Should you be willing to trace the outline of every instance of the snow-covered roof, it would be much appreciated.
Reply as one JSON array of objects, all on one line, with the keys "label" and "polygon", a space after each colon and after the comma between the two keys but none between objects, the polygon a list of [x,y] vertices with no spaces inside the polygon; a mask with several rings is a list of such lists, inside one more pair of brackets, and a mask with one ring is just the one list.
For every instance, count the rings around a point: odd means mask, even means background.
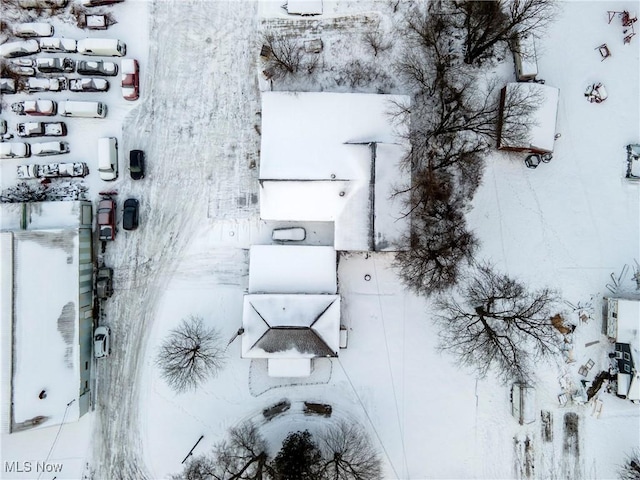
[{"label": "snow-covered roof", "polygon": [[[14,277],[13,288],[13,312],[14,324],[12,404],[14,420],[17,424],[40,416],[46,417],[43,427],[63,421],[76,421],[79,417],[79,402],[74,402],[66,409],[69,402],[78,398],[80,373],[78,336],[79,332],[79,232],[77,228],[42,231],[13,231],[13,251],[2,258],[3,268],[12,268]],[[3,245],[11,234],[6,233],[2,235]],[[47,397],[41,400],[38,395],[44,389]]]},{"label": "snow-covered roof", "polygon": [[312,371],[311,364],[311,359],[284,359],[270,358],[268,361],[268,375],[274,377],[306,377],[310,375]]},{"label": "snow-covered roof", "polygon": [[262,137],[260,171],[261,188],[260,193],[261,218],[270,220],[293,221],[335,221],[335,247],[339,250],[393,249],[392,245],[408,227],[408,223],[401,219],[402,201],[388,202],[393,188],[410,183],[409,172],[400,168],[399,164],[408,146],[403,137],[408,125],[394,125],[389,114],[395,103],[408,104],[407,96],[342,93],[310,92],[265,92],[263,96],[262,117]]},{"label": "snow-covered roof", "polygon": [[339,348],[340,306],[340,297],[336,295],[318,295],[304,294],[300,295],[278,294],[250,295],[244,297],[243,319],[242,358],[309,358],[329,356],[336,356]]},{"label": "snow-covered roof", "polygon": [[[91,203],[81,201],[51,201],[49,202],[15,203],[0,203],[0,230],[19,230],[23,228],[30,230],[70,227],[76,227],[81,223],[91,225]],[[20,225],[24,220],[24,225]]]},{"label": "snow-covered roof", "polygon": [[336,253],[333,247],[321,246],[258,245],[250,247],[249,293],[288,293],[336,294],[337,289],[337,266]]},{"label": "snow-covered roof", "polygon": [[[627,343],[638,348],[640,347],[640,300],[626,299],[617,299],[617,320],[618,324],[616,341],[620,343]],[[640,363],[640,359],[636,360]]]},{"label": "snow-covered roof", "polygon": [[322,0],[287,0],[287,12],[291,14],[310,15],[318,15],[323,13],[323,7]]},{"label": "snow-covered roof", "polygon": [[501,135],[499,148],[508,149],[519,149],[540,152],[552,152],[554,147],[559,95],[559,89],[543,84],[532,82],[513,83],[506,84],[505,91],[506,98],[512,97],[523,98],[533,98],[540,103],[532,114],[528,138],[528,142],[521,143]]}]

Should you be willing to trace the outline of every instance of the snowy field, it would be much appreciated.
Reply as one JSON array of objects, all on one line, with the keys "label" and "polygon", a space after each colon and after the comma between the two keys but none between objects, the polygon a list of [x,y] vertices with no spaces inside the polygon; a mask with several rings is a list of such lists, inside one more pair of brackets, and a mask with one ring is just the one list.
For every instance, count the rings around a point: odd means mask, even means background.
[{"label": "snowy field", "polygon": [[[498,153],[491,156],[468,218],[482,244],[479,255],[534,287],[551,285],[573,304],[594,301],[593,318],[575,331],[575,364],[540,365],[537,375],[537,410],[549,413],[550,422],[520,426],[510,414],[509,389],[490,376],[482,381],[457,367],[454,359],[438,353],[430,303],[405,291],[390,267],[391,254],[341,254],[338,269],[343,323],[349,328],[349,344],[337,359],[318,363],[312,376],[297,383],[266,378],[264,363],[240,359],[240,339],[228,345],[225,369],[193,393],[175,395],[161,378],[154,362],[161,340],[187,315],[201,315],[230,339],[241,325],[243,297],[248,287],[248,246],[268,242],[271,225],[258,220],[256,164],[259,160],[260,90],[284,86],[266,84],[259,74],[260,29],[267,25],[291,28],[278,2],[159,0],[151,3],[129,0],[112,8],[119,23],[101,34],[123,38],[141,65],[141,99],[132,105],[121,99],[117,77],[108,95],[109,117],[80,124],[78,119],[68,120],[73,160],[88,161],[92,173],[87,179],[93,199],[104,188],[117,188],[119,204],[130,195],[141,201],[140,228],[134,232],[121,231],[104,255],[105,263],[115,269],[114,294],[101,321],[113,329],[113,356],[97,364],[95,410],[74,424],[2,436],[2,461],[62,462],[65,468],[56,478],[159,479],[180,471],[182,461],[201,435],[205,436],[193,453],[202,454],[223,438],[227,429],[251,418],[275,447],[291,430],[316,430],[341,418],[362,424],[379,450],[384,464],[384,478],[613,478],[625,455],[640,444],[640,407],[605,393],[600,417],[592,416],[592,404],[558,406],[561,374],[579,382],[578,368],[590,358],[597,363],[589,378],[608,367],[608,342],[601,332],[600,302],[612,274],[640,257],[640,186],[623,180],[625,145],[640,142],[640,37],[623,46],[620,25],[607,23],[607,9],[640,11],[640,2],[568,2],[538,45],[540,77],[561,90],[554,160],[534,170],[525,167],[520,156]],[[325,43],[350,56],[339,41],[342,35],[357,36],[372,20],[390,26],[394,20],[386,1],[326,3],[320,31]],[[132,183],[120,157],[121,178],[113,185],[100,182],[92,149],[95,137],[118,135],[123,152],[135,147],[146,151],[148,168],[146,179]],[[350,89],[332,73],[313,79],[298,89],[345,91]],[[320,420],[302,414],[300,403],[310,400],[333,405],[333,417]],[[587,103],[582,92],[595,80],[605,83],[610,98],[602,104]],[[307,244],[329,245],[334,237],[331,227],[321,224],[309,233]],[[293,408],[267,423],[261,410],[287,398]],[[15,160],[1,160],[1,188],[15,183]],[[2,478],[53,478],[55,474],[3,472]],[[607,42],[613,55],[603,62],[594,47]],[[394,83],[377,76],[386,93],[402,93]],[[3,97],[2,118],[15,122],[5,108],[20,95]],[[513,69],[509,58],[499,70],[510,81]],[[359,43],[352,50],[352,56],[369,55]],[[68,30],[69,37],[82,38],[83,32]]]}]

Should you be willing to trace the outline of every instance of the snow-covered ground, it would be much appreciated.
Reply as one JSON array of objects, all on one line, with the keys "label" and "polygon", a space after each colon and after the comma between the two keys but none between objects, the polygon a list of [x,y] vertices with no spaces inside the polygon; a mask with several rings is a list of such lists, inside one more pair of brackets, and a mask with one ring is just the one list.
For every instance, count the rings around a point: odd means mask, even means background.
[{"label": "snow-covered ground", "polygon": [[[343,418],[362,424],[382,454],[386,478],[612,478],[627,453],[640,443],[640,411],[638,406],[602,392],[603,409],[599,419],[592,415],[592,404],[558,406],[559,376],[565,371],[575,383],[581,379],[576,370],[590,358],[597,364],[587,380],[608,366],[608,346],[601,332],[600,300],[613,273],[640,257],[640,186],[623,180],[625,144],[640,141],[639,38],[623,46],[620,23],[607,23],[607,9],[640,11],[639,2],[563,2],[561,15],[538,44],[540,77],[560,90],[557,142],[552,162],[527,170],[519,156],[495,153],[490,159],[468,220],[483,244],[479,255],[534,287],[546,285],[559,289],[572,304],[593,300],[593,318],[574,332],[574,363],[539,366],[536,405],[553,420],[545,431],[541,421],[521,427],[510,414],[509,389],[490,377],[479,381],[437,351],[429,301],[406,292],[390,267],[390,254],[341,254],[338,269],[343,323],[349,328],[349,344],[337,359],[318,364],[310,379],[290,382],[266,378],[264,363],[240,359],[240,339],[228,345],[225,369],[193,393],[175,395],[159,376],[154,360],[163,337],[187,315],[201,315],[230,339],[241,325],[243,296],[248,287],[248,246],[268,242],[271,225],[258,220],[256,164],[259,160],[260,96],[258,82],[259,29],[276,17],[285,22],[281,2],[161,1],[150,3],[129,0],[113,8],[119,23],[102,34],[123,38],[142,64],[141,100],[132,106],[120,98],[118,82],[112,83],[107,120],[88,121],[86,129],[72,131],[81,121],[69,120],[72,158],[92,162],[93,137],[117,135],[122,121],[121,153],[137,147],[146,151],[148,170],[144,181],[131,182],[121,156],[118,200],[134,195],[141,203],[141,227],[135,232],[120,231],[103,258],[115,271],[115,295],[107,301],[104,322],[112,327],[113,355],[97,367],[96,410],[74,424],[52,429],[2,436],[2,460],[48,460],[64,462],[66,479],[92,474],[96,478],[164,478],[181,470],[181,462],[201,435],[205,435],[193,453],[205,453],[232,426],[252,418],[274,446],[291,430],[317,428]],[[382,1],[325,3],[327,22],[320,30],[326,46],[338,45],[342,34],[356,36],[374,18],[390,24],[388,3]],[[306,399],[333,405],[333,416],[322,420],[302,415],[300,403]],[[309,244],[330,244],[334,235],[329,225],[307,225]],[[588,103],[582,93],[594,81],[604,82],[610,98],[602,104]],[[287,397],[293,408],[267,423],[261,411]],[[15,161],[1,161],[2,188],[15,182]],[[319,82],[309,78],[309,90],[331,89],[335,75],[327,75]],[[606,41],[613,54],[603,62],[594,48]],[[90,162],[92,195],[104,188]],[[33,474],[2,473],[5,478],[33,478]],[[358,44],[352,55],[372,55]],[[503,73],[513,75],[509,58]],[[335,92],[348,87],[333,83]],[[345,20],[347,12],[360,15]]]}]

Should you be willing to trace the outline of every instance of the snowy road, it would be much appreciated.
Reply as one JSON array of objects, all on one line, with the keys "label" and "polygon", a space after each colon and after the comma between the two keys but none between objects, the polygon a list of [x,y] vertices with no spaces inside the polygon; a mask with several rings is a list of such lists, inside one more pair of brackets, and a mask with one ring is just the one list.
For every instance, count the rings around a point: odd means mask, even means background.
[{"label": "snowy road", "polygon": [[186,247],[202,226],[220,218],[246,218],[257,213],[255,170],[248,167],[257,157],[259,138],[253,126],[256,122],[259,100],[255,66],[257,4],[252,2],[158,1],[151,5],[149,67],[143,75],[142,103],[123,124],[123,152],[137,147],[146,151],[147,175],[143,181],[133,182],[126,178],[126,169],[118,186],[118,204],[131,195],[141,201],[140,228],[133,232],[119,231],[116,241],[106,247],[105,263],[115,269],[114,295],[106,304],[105,322],[112,328],[113,355],[108,361],[99,362],[96,437],[93,468],[96,478],[149,478],[141,450],[138,415],[140,374],[143,364],[152,361],[152,352],[146,352],[145,332],[149,331],[157,312],[157,304]]}]

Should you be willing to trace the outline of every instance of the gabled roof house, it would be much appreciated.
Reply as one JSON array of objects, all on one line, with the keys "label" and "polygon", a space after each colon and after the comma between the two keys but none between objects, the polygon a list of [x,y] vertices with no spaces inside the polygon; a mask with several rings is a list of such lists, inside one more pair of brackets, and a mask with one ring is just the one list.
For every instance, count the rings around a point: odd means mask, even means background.
[{"label": "gabled roof house", "polygon": [[312,373],[312,358],[337,356],[339,348],[340,311],[340,298],[337,294],[336,268],[336,252],[332,247],[309,246],[253,245],[250,250],[249,293],[244,297],[243,314],[242,358],[267,359],[269,376],[288,377],[308,376]]}]

